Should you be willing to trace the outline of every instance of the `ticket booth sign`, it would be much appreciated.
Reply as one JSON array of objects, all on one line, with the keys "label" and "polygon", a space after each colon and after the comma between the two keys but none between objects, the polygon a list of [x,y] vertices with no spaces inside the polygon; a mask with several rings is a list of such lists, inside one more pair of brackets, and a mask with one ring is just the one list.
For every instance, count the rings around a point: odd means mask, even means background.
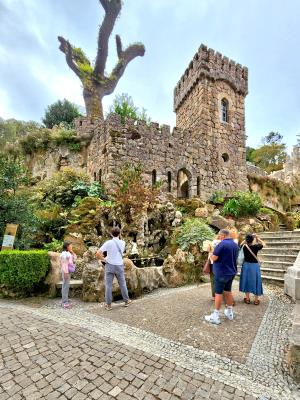
[{"label": "ticket booth sign", "polygon": [[8,250],[13,249],[13,247],[17,231],[18,225],[14,224],[7,224],[6,227],[4,234],[2,245],[2,250]]}]

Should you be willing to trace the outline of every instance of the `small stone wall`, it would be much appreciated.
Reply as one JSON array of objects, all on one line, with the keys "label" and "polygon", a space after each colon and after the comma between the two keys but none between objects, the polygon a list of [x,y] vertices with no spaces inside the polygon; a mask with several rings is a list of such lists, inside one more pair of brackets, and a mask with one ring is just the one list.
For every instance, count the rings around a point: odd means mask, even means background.
[{"label": "small stone wall", "polygon": [[300,302],[299,300],[295,306],[293,323],[292,330],[290,338],[290,344],[287,359],[290,371],[290,373],[296,381],[296,382],[300,383]]}]

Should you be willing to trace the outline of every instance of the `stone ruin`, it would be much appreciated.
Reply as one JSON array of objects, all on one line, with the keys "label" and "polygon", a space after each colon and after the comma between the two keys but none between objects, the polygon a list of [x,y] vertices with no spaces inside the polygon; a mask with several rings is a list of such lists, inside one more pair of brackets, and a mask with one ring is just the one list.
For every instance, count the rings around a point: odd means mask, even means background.
[{"label": "stone ruin", "polygon": [[[161,180],[163,192],[169,193],[170,197],[187,198],[198,196],[205,199],[218,190],[223,190],[228,193],[247,189],[246,150],[245,145],[245,106],[244,101],[248,91],[248,69],[207,47],[202,44],[174,90],[174,110],[176,114],[176,126],[171,133],[170,126],[153,123],[148,125],[142,121],[126,120],[123,125],[118,115],[110,114],[105,121],[79,117],[75,122],[77,134],[84,144],[80,153],[73,153],[65,146],[50,149],[42,154],[34,154],[29,163],[33,176],[43,179],[54,172],[68,167],[86,172],[94,179],[104,183],[108,190],[118,169],[126,162],[134,164],[142,163],[146,182],[150,185]],[[87,142],[87,137],[92,139]]]}]

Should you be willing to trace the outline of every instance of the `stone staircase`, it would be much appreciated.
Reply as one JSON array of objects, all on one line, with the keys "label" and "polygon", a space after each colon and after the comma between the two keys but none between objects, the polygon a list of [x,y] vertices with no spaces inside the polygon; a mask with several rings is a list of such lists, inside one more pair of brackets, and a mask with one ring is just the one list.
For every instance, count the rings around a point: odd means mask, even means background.
[{"label": "stone staircase", "polygon": [[282,284],[284,283],[284,275],[289,267],[293,265],[300,250],[300,231],[293,231],[282,230],[275,232],[264,232],[258,235],[266,243],[266,247],[261,250],[258,255],[261,262],[261,270],[262,278],[266,281],[270,281]]}]

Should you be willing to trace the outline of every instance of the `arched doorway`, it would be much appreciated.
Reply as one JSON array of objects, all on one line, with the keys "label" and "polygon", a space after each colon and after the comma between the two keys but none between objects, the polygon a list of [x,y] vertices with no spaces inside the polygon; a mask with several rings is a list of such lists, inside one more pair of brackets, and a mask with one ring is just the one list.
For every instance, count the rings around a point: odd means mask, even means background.
[{"label": "arched doorway", "polygon": [[185,168],[178,170],[177,181],[177,194],[178,198],[185,199],[190,197],[190,185],[191,175]]}]

